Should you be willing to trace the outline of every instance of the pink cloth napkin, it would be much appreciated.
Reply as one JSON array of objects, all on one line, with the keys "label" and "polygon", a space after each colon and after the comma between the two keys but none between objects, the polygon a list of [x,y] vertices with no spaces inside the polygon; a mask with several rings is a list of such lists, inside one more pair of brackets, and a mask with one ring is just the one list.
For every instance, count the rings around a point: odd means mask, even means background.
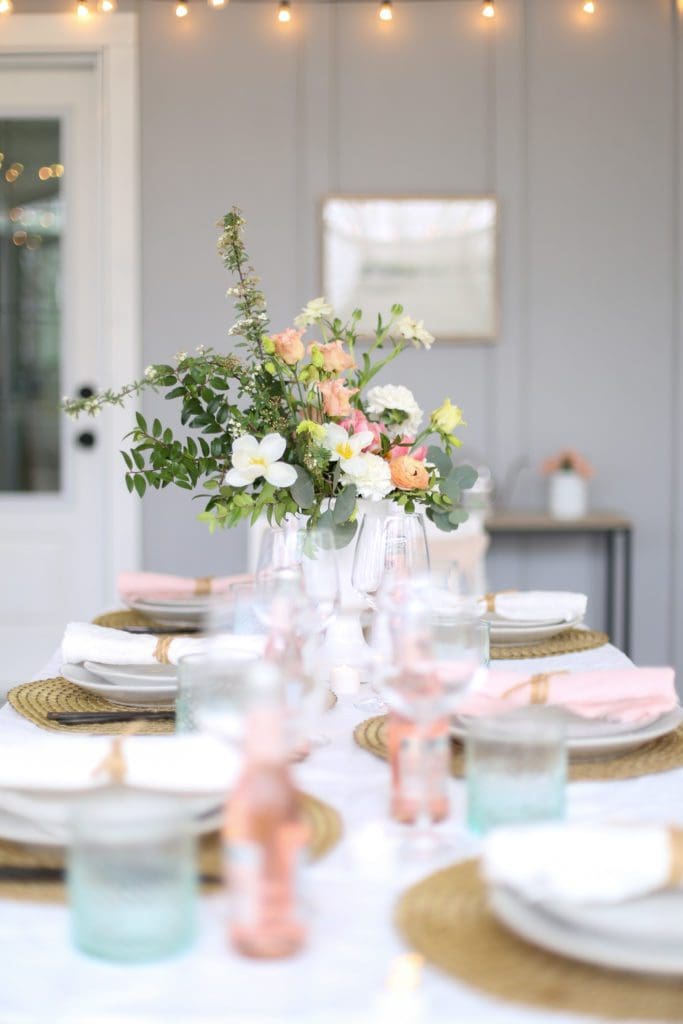
[{"label": "pink cloth napkin", "polygon": [[250,581],[253,577],[248,574],[244,574],[225,577],[203,577],[193,578],[146,572],[124,572],[118,576],[118,587],[121,598],[127,603],[137,599],[171,599],[191,596],[226,593],[233,584]]},{"label": "pink cloth napkin", "polygon": [[533,703],[560,706],[575,714],[588,719],[602,718],[627,723],[647,724],[677,706],[673,668],[626,668],[620,669],[565,673],[554,672],[543,673],[500,671],[490,671],[485,681],[477,691],[467,695],[457,709],[460,716],[480,716],[500,713]]}]

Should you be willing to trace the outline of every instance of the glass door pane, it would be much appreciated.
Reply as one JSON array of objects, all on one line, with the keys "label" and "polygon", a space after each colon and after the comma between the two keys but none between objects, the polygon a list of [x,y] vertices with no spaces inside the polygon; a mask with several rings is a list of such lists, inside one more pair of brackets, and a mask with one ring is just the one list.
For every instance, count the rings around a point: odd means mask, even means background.
[{"label": "glass door pane", "polygon": [[60,161],[60,123],[58,119],[0,119],[0,492],[55,492],[61,488],[59,399],[61,322],[60,265],[64,212],[61,184],[64,168]]}]

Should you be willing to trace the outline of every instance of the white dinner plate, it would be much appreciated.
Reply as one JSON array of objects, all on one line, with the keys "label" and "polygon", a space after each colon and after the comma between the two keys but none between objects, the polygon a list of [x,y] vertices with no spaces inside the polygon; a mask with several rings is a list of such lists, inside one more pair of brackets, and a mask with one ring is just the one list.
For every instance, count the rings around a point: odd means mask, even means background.
[{"label": "white dinner plate", "polygon": [[61,666],[60,673],[64,678],[90,693],[103,697],[112,703],[126,707],[166,708],[173,706],[177,691],[177,684],[150,685],[118,684],[107,683],[90,672],[82,665],[65,664]]},{"label": "white dinner plate", "polygon": [[[0,838],[10,841],[35,845],[66,846],[69,841],[73,802],[78,796],[49,801],[49,813],[47,815],[48,801],[25,794],[1,793],[0,798]],[[197,835],[214,831],[221,827],[224,814],[224,802],[217,803],[216,796],[185,798],[191,821],[191,831]]]},{"label": "white dinner plate", "polygon": [[555,903],[530,903],[510,888],[494,886],[489,891],[489,904],[495,916],[514,933],[533,944],[576,960],[613,969],[683,977],[683,892],[675,890],[656,893],[616,905],[601,905],[573,906],[568,913],[566,905]]},{"label": "white dinner plate", "polygon": [[84,668],[98,678],[113,685],[140,686],[177,686],[178,680],[177,667],[172,665],[109,665],[92,661],[84,661]]},{"label": "white dinner plate", "polygon": [[[636,748],[652,740],[662,737],[675,730],[683,721],[683,710],[680,705],[648,725],[638,727],[601,721],[593,723],[585,719],[585,731],[583,735],[572,735],[571,730],[567,737],[567,748],[572,760],[589,759],[615,756]],[[451,735],[462,741],[466,738],[467,730],[466,720],[455,717],[451,724]],[[617,731],[608,731],[611,725]]]},{"label": "white dinner plate", "polygon": [[537,628],[565,624],[568,620],[564,618],[556,616],[534,620],[523,620],[507,618],[496,612],[487,613],[482,617],[491,624],[492,629],[504,627],[511,629]]},{"label": "white dinner plate", "polygon": [[571,620],[542,625],[517,622],[518,623],[500,621],[496,623],[491,622],[490,633],[491,645],[519,646],[550,638],[566,630],[574,628],[582,623],[582,619],[578,617]]},{"label": "white dinner plate", "polygon": [[176,628],[186,626],[195,628],[201,624],[211,604],[211,598],[199,597],[174,600],[159,600],[135,599],[128,602],[131,608],[147,616],[162,626],[167,626]]}]

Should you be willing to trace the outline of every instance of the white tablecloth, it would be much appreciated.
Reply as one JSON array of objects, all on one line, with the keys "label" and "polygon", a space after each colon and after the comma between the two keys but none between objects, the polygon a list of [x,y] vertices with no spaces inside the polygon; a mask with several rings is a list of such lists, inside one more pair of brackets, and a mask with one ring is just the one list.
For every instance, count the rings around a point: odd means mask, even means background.
[{"label": "white tablecloth", "polygon": [[[392,959],[406,949],[392,925],[392,908],[399,893],[411,883],[445,863],[476,853],[476,842],[463,831],[464,783],[454,780],[451,785],[455,854],[410,870],[390,865],[382,843],[387,829],[388,765],[354,745],[352,729],[366,714],[354,708],[352,700],[344,697],[324,721],[331,743],[315,750],[310,759],[295,770],[299,786],[335,806],[344,818],[344,839],[330,855],[308,868],[305,877],[312,929],[307,949],[293,959],[271,963],[251,961],[234,955],[227,946],[223,897],[202,900],[200,939],[190,952],[159,965],[117,967],[91,959],[73,949],[68,936],[68,911],[62,906],[0,901],[0,1024],[95,1024],[171,1022],[238,1024],[255,1021],[318,1024],[341,1022],[387,1024],[377,1004]],[[683,770],[631,780],[607,783],[573,783],[569,788],[569,816],[588,820],[620,815],[683,823]],[[419,1022],[490,1022],[496,1024],[575,1021],[587,1019],[536,1011],[495,1001],[428,967],[423,978],[424,1013]],[[533,671],[558,667],[571,669],[613,667],[630,663],[624,655],[609,645],[593,651],[511,665]],[[35,733],[35,728],[7,705],[0,712],[0,745],[6,737]],[[415,1018],[393,1014],[391,1024],[415,1024]],[[36,678],[57,673],[56,658]]]}]

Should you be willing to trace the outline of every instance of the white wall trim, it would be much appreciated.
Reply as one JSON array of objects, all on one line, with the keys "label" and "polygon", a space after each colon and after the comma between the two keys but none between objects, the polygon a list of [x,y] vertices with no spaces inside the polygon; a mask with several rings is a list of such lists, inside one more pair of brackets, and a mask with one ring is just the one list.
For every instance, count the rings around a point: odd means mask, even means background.
[{"label": "white wall trim", "polygon": [[[72,14],[15,14],[4,21],[0,50],[0,58],[34,56],[39,59],[55,55],[82,57],[90,54],[97,66],[99,130],[100,279],[99,283],[102,366],[102,386],[116,386],[138,377],[141,371],[140,250],[140,169],[138,53],[138,15],[133,13],[119,13],[111,17],[93,16],[84,24]],[[123,465],[118,452],[118,440],[129,430],[132,419],[131,406],[124,410],[105,411],[97,428],[106,439],[108,463],[104,469],[112,485],[110,501],[106,511],[104,565],[108,601],[114,598],[117,572],[137,568],[141,565],[142,505],[128,494],[123,484]]]}]

